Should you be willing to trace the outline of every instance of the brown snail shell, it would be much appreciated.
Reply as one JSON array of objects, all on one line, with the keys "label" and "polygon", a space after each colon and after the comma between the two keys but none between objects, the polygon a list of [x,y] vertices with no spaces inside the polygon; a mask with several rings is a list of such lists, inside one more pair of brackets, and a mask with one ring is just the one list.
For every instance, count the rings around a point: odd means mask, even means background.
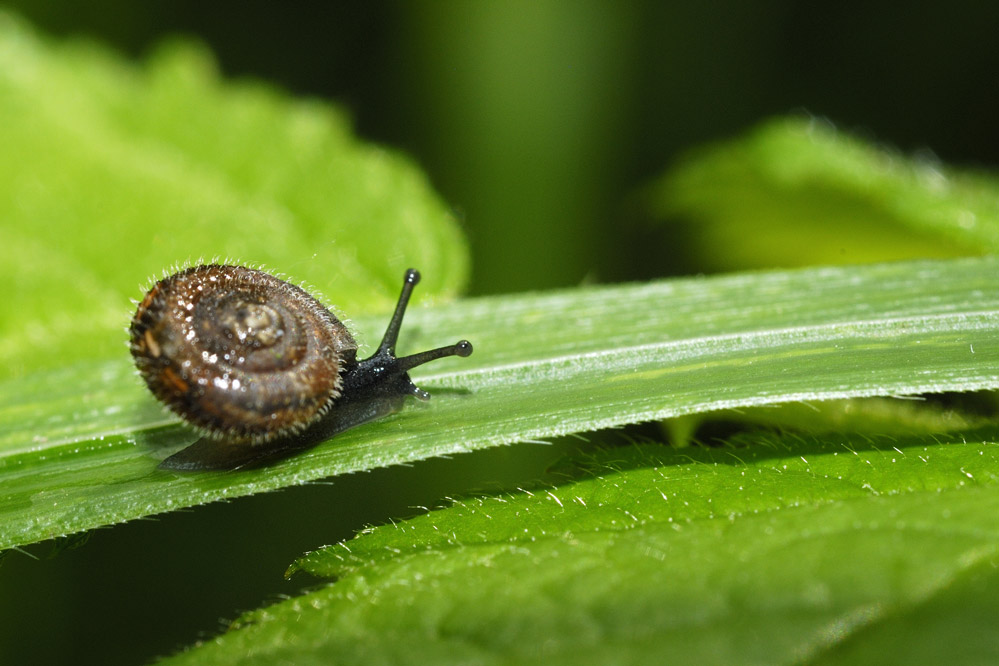
[{"label": "brown snail shell", "polygon": [[164,461],[161,466],[178,469],[227,469],[253,464],[314,445],[342,431],[401,409],[405,395],[430,398],[409,379],[408,370],[427,361],[451,355],[468,356],[473,349],[467,341],[398,359],[393,352],[404,312],[420,274],[412,268],[406,272],[402,293],[381,345],[372,357],[358,362],[356,341],[347,329],[328,309],[301,288],[259,270],[240,266],[212,264],[192,267],[158,281],[139,304],[130,326],[130,348],[137,367],[153,394],[179,416],[205,433],[205,437]]}]

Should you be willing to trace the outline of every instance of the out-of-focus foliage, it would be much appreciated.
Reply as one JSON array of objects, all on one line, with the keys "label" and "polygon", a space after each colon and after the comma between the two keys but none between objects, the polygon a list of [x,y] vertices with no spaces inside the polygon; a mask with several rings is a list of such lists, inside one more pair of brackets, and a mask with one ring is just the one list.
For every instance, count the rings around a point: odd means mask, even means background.
[{"label": "out-of-focus foliage", "polygon": [[419,296],[453,295],[467,277],[467,249],[447,208],[428,186],[424,176],[402,156],[356,141],[341,112],[326,102],[294,99],[261,83],[231,83],[220,78],[209,52],[188,42],[167,43],[139,68],[90,42],[51,45],[9,14],[0,12],[0,253],[0,377],[20,376],[33,369],[121,355],[132,298],[139,298],[149,279],[181,264],[216,258],[262,265],[313,285],[351,315],[389,307],[405,267],[416,266],[425,273]]},{"label": "out-of-focus foliage", "polygon": [[928,157],[908,158],[893,150],[875,146],[839,131],[817,119],[791,118],[767,122],[744,137],[694,150],[650,190],[653,208],[663,214],[686,219],[699,264],[713,269],[754,268],[840,263],[855,263],[916,257],[942,257],[999,252],[999,188],[995,176],[954,169]]}]

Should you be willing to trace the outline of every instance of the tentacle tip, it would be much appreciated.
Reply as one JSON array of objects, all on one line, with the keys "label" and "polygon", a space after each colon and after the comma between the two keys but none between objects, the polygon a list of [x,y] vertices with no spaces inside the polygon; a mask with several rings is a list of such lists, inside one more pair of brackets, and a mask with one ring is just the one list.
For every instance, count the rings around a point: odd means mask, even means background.
[{"label": "tentacle tip", "polygon": [[417,398],[424,401],[430,400],[431,396],[428,392],[424,390],[414,386],[412,390],[412,394]]},{"label": "tentacle tip", "polygon": [[463,357],[467,357],[471,355],[473,351],[473,347],[471,343],[467,340],[462,340],[454,345],[454,351],[456,356]]},{"label": "tentacle tip", "polygon": [[416,285],[420,282],[421,276],[418,270],[413,268],[409,268],[405,273],[404,279],[406,283],[412,285]]}]

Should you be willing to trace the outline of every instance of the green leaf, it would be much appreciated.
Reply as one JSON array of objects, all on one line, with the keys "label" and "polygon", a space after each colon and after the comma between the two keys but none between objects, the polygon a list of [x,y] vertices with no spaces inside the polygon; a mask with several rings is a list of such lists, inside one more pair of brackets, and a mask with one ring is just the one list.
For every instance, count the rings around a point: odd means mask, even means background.
[{"label": "green leaf", "polygon": [[574,479],[557,486],[467,500],[404,522],[369,529],[355,539],[307,555],[295,567],[338,580],[335,584],[246,615],[226,634],[165,663],[299,663],[335,659],[356,663],[655,663],[667,658],[680,663],[810,663],[852,652],[874,657],[870,644],[890,647],[894,661],[932,664],[949,655],[964,663],[987,663],[999,656],[999,629],[986,619],[999,610],[999,598],[986,593],[999,587],[999,526],[993,511],[999,496],[999,432],[993,429],[955,439],[839,437],[833,439],[748,437],[735,447],[678,451],[660,446],[633,446],[600,452],[577,469]]},{"label": "green leaf", "polygon": [[693,221],[686,230],[694,244],[697,268],[732,269],[836,263],[855,263],[926,257],[941,257],[999,252],[999,188],[995,176],[945,166],[927,156],[910,158],[850,136],[819,120],[793,117],[769,121],[743,137],[692,151],[651,188],[652,206],[657,213]]},{"label": "green leaf", "polygon": [[[402,339],[401,353],[468,337],[477,347],[468,359],[450,359],[413,374],[435,397],[429,404],[408,406],[402,413],[348,432],[328,443],[265,469],[227,473],[181,474],[156,469],[158,461],[196,439],[196,435],[160,410],[123,358],[114,363],[83,365],[0,384],[0,548],[17,545],[193,505],[293,485],[328,476],[493,446],[719,409],[810,400],[999,388],[999,293],[993,287],[999,259],[983,258],[737,275],[473,300],[411,312]],[[384,320],[358,318],[362,339],[376,340]]]},{"label": "green leaf", "polygon": [[179,41],[162,46],[144,67],[133,66],[91,43],[48,44],[5,12],[0,13],[0,253],[0,377],[20,376],[34,369],[119,356],[126,336],[121,332],[146,281],[181,263],[217,257],[265,265],[316,285],[351,315],[385,309],[395,299],[403,270],[412,265],[423,270],[422,297],[454,295],[467,275],[467,250],[453,218],[416,168],[401,156],[356,140],[340,110],[317,100],[297,100],[259,83],[221,80],[210,55],[197,45]]}]

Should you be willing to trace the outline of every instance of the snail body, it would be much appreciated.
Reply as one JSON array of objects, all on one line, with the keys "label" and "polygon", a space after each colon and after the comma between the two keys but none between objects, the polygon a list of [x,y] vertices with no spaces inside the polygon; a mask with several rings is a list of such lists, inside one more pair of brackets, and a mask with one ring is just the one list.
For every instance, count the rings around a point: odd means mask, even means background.
[{"label": "snail body", "polygon": [[130,324],[130,348],[137,367],[152,393],[174,412],[205,434],[199,441],[161,462],[161,467],[176,469],[231,469],[260,463],[309,447],[350,428],[400,410],[407,394],[425,400],[431,396],[414,385],[407,372],[414,367],[445,356],[469,356],[473,347],[466,341],[401,358],[395,357],[395,347],[405,309],[420,275],[415,269],[406,270],[402,292],[380,346],[370,358],[357,360],[357,342],[339,319],[306,291],[260,270],[239,266],[213,264],[192,267],[158,281],[142,299]]}]

